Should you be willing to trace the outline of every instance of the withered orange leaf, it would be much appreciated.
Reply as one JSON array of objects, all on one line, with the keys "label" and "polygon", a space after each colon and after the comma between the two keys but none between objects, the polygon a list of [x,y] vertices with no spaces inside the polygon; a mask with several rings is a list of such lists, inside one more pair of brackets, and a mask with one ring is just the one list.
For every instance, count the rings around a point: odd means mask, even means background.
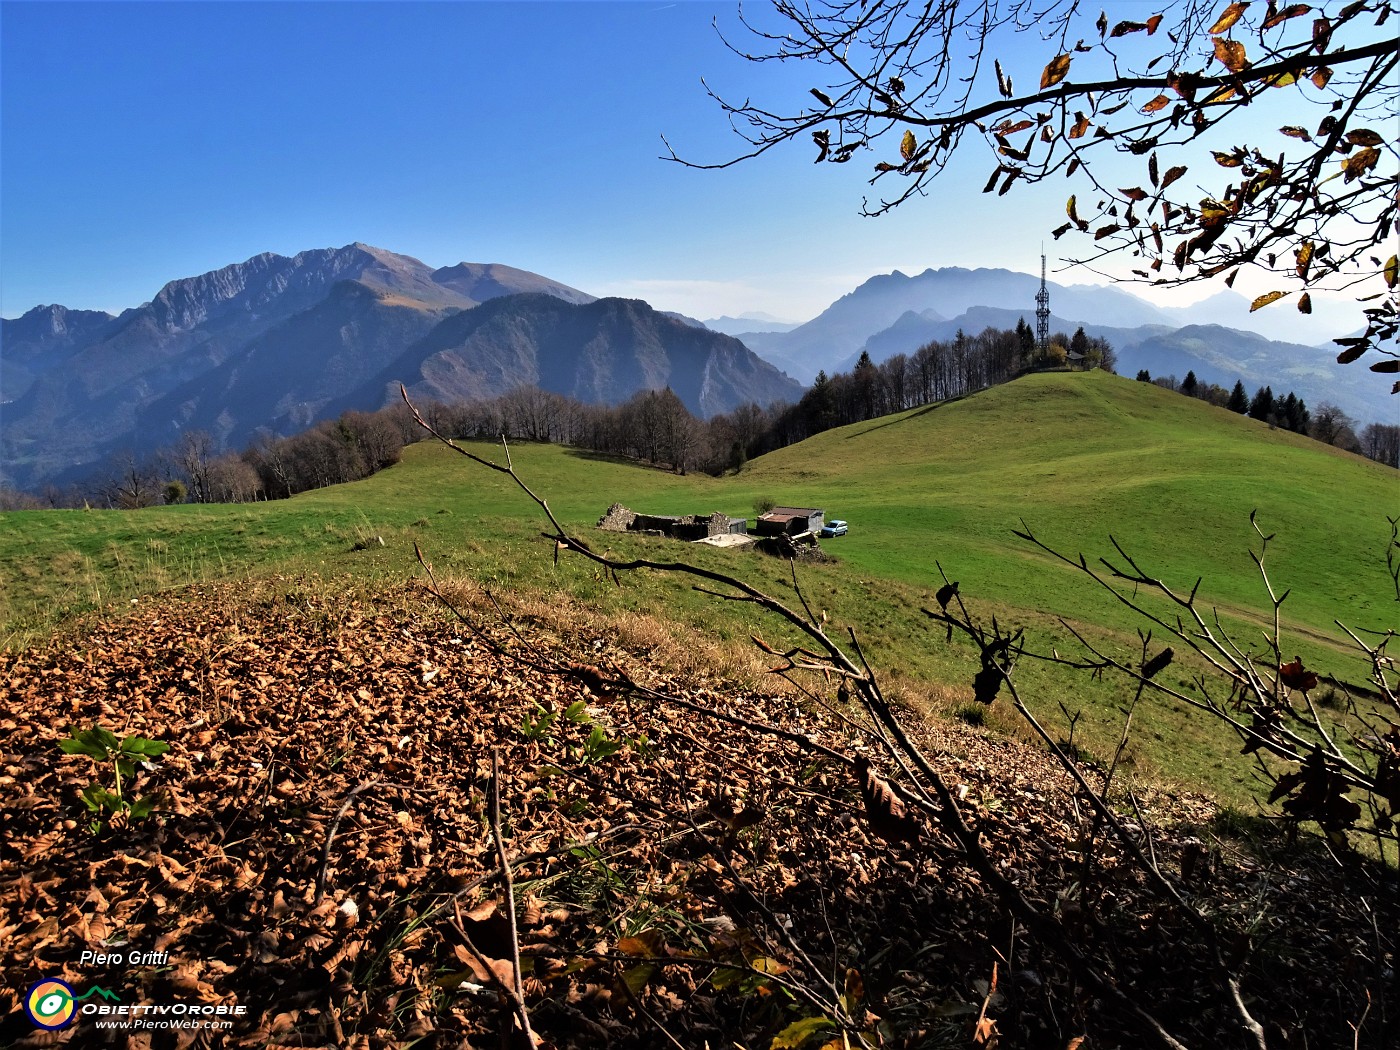
[{"label": "withered orange leaf", "polygon": [[1211,35],[1220,34],[1226,32],[1235,25],[1250,5],[1247,1],[1230,3],[1207,32]]},{"label": "withered orange leaf", "polygon": [[1071,54],[1062,54],[1055,57],[1044,69],[1040,84],[1042,90],[1059,83],[1064,80],[1069,71],[1072,59]]},{"label": "withered orange leaf", "polygon": [[1215,38],[1214,43],[1214,49],[1215,57],[1231,72],[1240,72],[1248,63],[1246,49],[1242,43],[1228,38]]},{"label": "withered orange leaf", "polygon": [[1296,657],[1293,661],[1280,665],[1279,670],[1280,679],[1287,688],[1306,692],[1317,687],[1318,681],[1318,676],[1305,668],[1300,657]]},{"label": "withered orange leaf", "polygon": [[857,757],[855,765],[857,775],[860,779],[860,789],[868,820],[873,830],[882,838],[890,842],[913,842],[918,838],[919,826],[918,821],[909,816],[904,805],[887,782],[876,774],[868,758],[862,755]]}]

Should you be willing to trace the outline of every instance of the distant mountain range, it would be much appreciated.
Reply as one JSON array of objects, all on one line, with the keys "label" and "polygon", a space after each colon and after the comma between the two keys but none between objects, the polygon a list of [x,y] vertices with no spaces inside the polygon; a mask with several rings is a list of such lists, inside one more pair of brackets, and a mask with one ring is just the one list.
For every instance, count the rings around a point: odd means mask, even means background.
[{"label": "distant mountain range", "polygon": [[770,315],[760,312],[744,314],[740,317],[723,316],[702,321],[703,325],[715,331],[737,336],[749,333],[770,332],[788,332],[800,326],[798,322],[784,322]]},{"label": "distant mountain range", "polygon": [[[418,397],[450,400],[492,396],[526,383],[595,403],[618,403],[640,390],[670,386],[693,413],[706,418],[749,402],[795,401],[818,371],[849,371],[863,350],[878,362],[935,340],[1033,321],[1038,277],[1001,269],[930,269],[911,277],[897,271],[871,278],[804,324],[790,325],[760,314],[698,321],[632,300],[598,298],[537,274],[496,264],[463,263],[436,270],[413,258],[357,243],[285,257],[269,253],[200,276],[171,281],[148,303],[116,315],[49,305],[0,323],[0,482],[21,487],[83,477],[119,451],[146,452],[175,442],[184,429],[205,429],[226,447],[241,448],[261,432],[289,434],[350,408],[375,409],[394,397],[401,381]],[[1292,390],[1311,405],[1330,400],[1361,422],[1396,420],[1397,402],[1366,368],[1337,366],[1332,352],[1211,323],[1248,309],[1233,291],[1213,297],[1192,310],[1160,309],[1118,288],[1049,284],[1052,330],[1105,337],[1117,351],[1119,372],[1196,377],[1203,382]]]},{"label": "distant mountain range", "polygon": [[[1191,309],[1161,309],[1117,288],[1089,286],[1064,286],[1049,281],[1052,332],[1072,333],[1082,325],[1087,335],[1105,338],[1117,352],[1119,372],[1131,375],[1144,368],[1155,376],[1176,375],[1179,380],[1194,369],[1197,379],[1229,387],[1241,380],[1250,392],[1269,384],[1278,392],[1292,390],[1312,405],[1329,400],[1363,423],[1372,421],[1393,422],[1400,413],[1400,404],[1388,393],[1390,386],[1361,366],[1337,366],[1334,350],[1268,339],[1262,335],[1203,321],[1247,314],[1248,304],[1234,292],[1225,292],[1201,303],[1199,321]],[[898,271],[871,278],[809,321],[788,332],[749,332],[739,336],[753,351],[808,384],[819,372],[849,371],[864,350],[878,363],[900,353],[911,353],[932,340],[951,340],[960,329],[971,336],[989,327],[1013,328],[1022,317],[1033,327],[1039,277],[1005,270],[944,268],[909,277]]]},{"label": "distant mountain range", "polygon": [[[747,346],[798,379],[809,384],[819,370],[836,371],[872,337],[895,324],[905,313],[933,311],[938,318],[953,318],[977,306],[1021,308],[1024,303],[1033,313],[1038,278],[1004,269],[930,269],[912,278],[898,271],[873,277],[828,307],[815,318],[788,332],[758,332],[741,335]],[[1087,286],[1066,286],[1050,283],[1051,301],[1068,316],[1092,318],[1097,324],[1124,327],[1153,323],[1170,324],[1169,318],[1150,304],[1117,289]]]},{"label": "distant mountain range", "polygon": [[123,449],[143,453],[174,442],[185,428],[205,429],[228,447],[242,447],[261,429],[287,434],[347,408],[378,409],[401,381],[422,395],[448,398],[495,395],[527,382],[594,402],[618,402],[638,391],[670,385],[696,415],[709,416],[751,401],[792,400],[802,388],[731,337],[664,316],[637,301],[602,300],[534,273],[495,264],[464,263],[436,270],[409,257],[357,243],[288,257],[268,253],[200,276],[169,282],[150,302],[116,315],[44,305],[0,326],[0,481],[20,487],[81,477]]}]

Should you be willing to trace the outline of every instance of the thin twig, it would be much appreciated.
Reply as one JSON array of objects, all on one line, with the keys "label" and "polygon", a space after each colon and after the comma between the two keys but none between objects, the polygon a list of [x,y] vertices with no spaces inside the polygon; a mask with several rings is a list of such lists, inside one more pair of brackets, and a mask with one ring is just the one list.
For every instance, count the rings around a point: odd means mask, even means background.
[{"label": "thin twig", "polygon": [[331,824],[322,852],[322,864],[317,878],[315,904],[319,905],[324,899],[332,846],[342,820],[349,811],[357,795],[379,782],[377,778],[362,782],[350,790]]},{"label": "thin twig", "polygon": [[490,821],[492,834],[501,869],[505,895],[505,910],[509,921],[515,1008],[524,1034],[531,1048],[538,1045],[531,1027],[528,1011],[522,995],[522,974],[519,943],[518,922],[515,907],[514,882],[501,830],[500,799],[500,773],[499,750],[493,747],[491,755],[492,767],[490,786]]},{"label": "thin twig", "polygon": [[[1078,972],[1088,985],[1133,1018],[1166,1047],[1179,1050],[1181,1045],[1152,1014],[1122,991],[1069,938],[1057,922],[1032,904],[989,856],[979,834],[967,824],[950,789],[910,737],[900,719],[894,715],[852,631],[851,645],[859,664],[817,624],[745,581],[683,562],[655,562],[643,559],[620,562],[596,553],[565,530],[543,499],[536,495],[515,472],[508,458],[504,467],[476,456],[440,435],[414,410],[404,394],[419,424],[454,450],[478,463],[508,476],[538,505],[556,531],[545,536],[611,571],[647,568],[688,575],[733,589],[796,628],[826,654],[830,670],[850,680],[882,733],[888,732],[888,750],[911,774],[911,779],[921,792],[934,791],[917,800],[918,806],[936,817],[947,832],[960,845],[983,880],[993,888],[1003,904]],[[847,764],[852,760],[806,736],[681,702],[686,706],[721,720],[750,725]],[[968,617],[968,630],[981,645],[985,660],[991,646],[999,646],[1002,675],[1009,675],[1009,664],[1017,639],[999,632],[989,641]],[[811,976],[823,985],[828,982],[821,970],[805,960]],[[805,986],[802,993],[816,1005],[822,998]],[[787,947],[800,959],[805,958],[800,946],[789,941]],[[730,865],[729,869],[741,889],[752,894]],[[631,682],[631,690],[660,696]],[[774,919],[778,935],[787,939],[787,931]],[[840,989],[832,989],[832,998],[839,998]],[[720,852],[728,867],[727,854]]]},{"label": "thin twig", "polygon": [[532,1048],[538,1048],[538,1043],[530,1026],[528,1013],[519,985],[519,974],[518,957],[513,971],[516,976],[513,984],[502,979],[492,965],[492,961],[481,952],[466,931],[462,918],[459,901],[454,899],[453,904],[455,918],[451,925],[479,967],[498,988],[504,993],[511,1004],[528,1044]]}]

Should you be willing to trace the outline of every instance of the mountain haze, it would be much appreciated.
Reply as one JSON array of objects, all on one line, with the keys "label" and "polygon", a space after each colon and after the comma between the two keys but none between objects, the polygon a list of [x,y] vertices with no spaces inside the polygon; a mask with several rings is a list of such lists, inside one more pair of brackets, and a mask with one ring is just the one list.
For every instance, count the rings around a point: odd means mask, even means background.
[{"label": "mountain haze", "polygon": [[802,387],[751,352],[737,339],[688,324],[636,300],[608,298],[577,306],[551,296],[526,294],[504,298],[446,320],[391,364],[377,380],[383,386],[404,382],[415,397],[448,401],[494,396],[526,383],[590,403],[615,404],[642,390],[669,386],[693,414],[705,418],[731,410],[748,401],[797,400]]},{"label": "mountain haze", "polygon": [[[1051,305],[1050,331],[1071,334],[1081,326],[1089,336],[1105,338],[1117,352],[1118,370],[1130,376],[1144,368],[1154,376],[1184,376],[1194,370],[1199,380],[1229,387],[1242,381],[1250,392],[1268,384],[1277,392],[1292,390],[1311,405],[1331,401],[1361,423],[1396,421],[1398,408],[1388,385],[1363,368],[1336,365],[1335,348],[1307,346],[1209,322],[1209,318],[1247,316],[1248,303],[1235,292],[1222,292],[1193,307],[1160,309],[1116,288],[1047,284]],[[829,373],[851,370],[864,350],[877,364],[899,353],[911,354],[933,340],[951,341],[959,330],[974,336],[988,327],[1011,329],[1022,319],[1033,327],[1040,278],[1005,270],[944,268],[909,277],[897,271],[869,279],[807,323],[787,333],[743,333],[740,338],[762,356],[790,374],[809,380],[820,369]]]},{"label": "mountain haze", "polygon": [[[745,336],[745,342],[760,355],[803,382],[810,382],[820,370],[831,372],[859,351],[869,337],[895,324],[906,312],[921,313],[930,309],[943,318],[959,315],[976,306],[1018,307],[1033,303],[1040,278],[1001,269],[931,268],[912,278],[899,271],[873,277],[828,307],[815,318],[789,332],[756,333]],[[1103,325],[1128,327],[1169,321],[1157,308],[1118,289],[1089,286],[1064,286],[1048,282],[1052,302],[1071,316],[1090,316]]]},{"label": "mountain haze", "polygon": [[[169,282],[148,302],[118,315],[45,305],[3,324],[4,369],[0,376],[0,481],[21,487],[82,477],[122,450],[141,455],[174,442],[185,429],[205,429],[231,447],[240,447],[261,429],[287,434],[347,408],[378,409],[390,378],[421,388],[502,390],[529,382],[590,397],[620,399],[642,387],[672,382],[694,412],[712,413],[748,400],[796,396],[800,388],[729,337],[661,318],[643,304],[600,309],[596,331],[587,320],[551,325],[543,317],[589,308],[595,297],[540,275],[500,264],[467,262],[435,269],[411,257],[356,242],[341,248],[309,250],[290,257],[267,253],[204,274]],[[501,346],[489,347],[483,334],[448,365],[453,339],[443,335],[419,361],[434,357],[429,376],[394,365],[442,323],[492,302],[521,301],[491,313]],[[521,332],[549,331],[542,358],[525,351]],[[454,383],[447,377],[455,369],[473,379]]]},{"label": "mountain haze", "polygon": [[703,324],[712,330],[737,337],[742,337],[751,333],[774,332],[788,332],[800,326],[797,322],[784,322],[764,313],[744,314],[740,317],[724,316],[704,320]]}]

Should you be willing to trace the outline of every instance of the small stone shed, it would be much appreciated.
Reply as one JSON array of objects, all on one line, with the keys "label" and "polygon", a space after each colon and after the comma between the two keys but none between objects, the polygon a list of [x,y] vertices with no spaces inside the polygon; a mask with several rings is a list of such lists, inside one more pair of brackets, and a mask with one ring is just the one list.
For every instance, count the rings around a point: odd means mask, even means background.
[{"label": "small stone shed", "polygon": [[628,531],[661,535],[679,540],[692,541],[724,535],[742,535],[747,533],[747,519],[733,517],[717,512],[706,515],[664,516],[638,513],[620,504],[614,503],[598,523],[598,528],[613,531]]},{"label": "small stone shed", "polygon": [[753,532],[761,536],[789,535],[793,536],[808,532],[817,533],[823,525],[824,513],[823,509],[778,506],[757,518]]}]

